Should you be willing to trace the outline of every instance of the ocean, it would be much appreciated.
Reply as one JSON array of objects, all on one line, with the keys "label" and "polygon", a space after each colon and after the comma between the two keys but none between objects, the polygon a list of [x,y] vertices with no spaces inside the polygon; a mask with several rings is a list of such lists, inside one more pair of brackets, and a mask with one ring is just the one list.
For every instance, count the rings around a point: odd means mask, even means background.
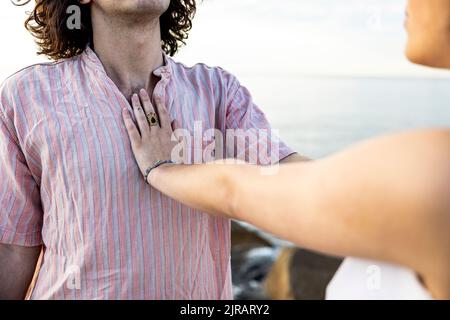
[{"label": "ocean", "polygon": [[274,129],[279,130],[282,139],[301,154],[316,159],[326,156],[363,140],[385,134],[399,131],[432,127],[450,127],[450,79],[441,79],[393,78],[387,79],[375,78],[262,76],[249,76],[240,77],[241,83],[249,88],[257,105],[265,112]]},{"label": "ocean", "polygon": [[[432,127],[450,127],[450,79],[428,79],[332,77],[254,76],[240,77],[240,81],[249,88],[257,105],[265,112],[274,129],[279,130],[282,138],[290,146],[301,154],[314,159],[321,158],[348,147],[363,140],[398,131]],[[274,248],[254,248],[247,253],[247,259],[240,265],[234,265],[234,279],[244,278],[256,270],[263,270],[264,265],[261,261],[269,262],[277,260],[280,253],[279,248],[293,245],[245,223],[238,223],[248,230],[273,244]],[[265,292],[264,282],[252,281],[253,288],[245,282],[234,282],[234,292],[237,299],[253,294]],[[235,257],[233,261],[240,261]]]}]

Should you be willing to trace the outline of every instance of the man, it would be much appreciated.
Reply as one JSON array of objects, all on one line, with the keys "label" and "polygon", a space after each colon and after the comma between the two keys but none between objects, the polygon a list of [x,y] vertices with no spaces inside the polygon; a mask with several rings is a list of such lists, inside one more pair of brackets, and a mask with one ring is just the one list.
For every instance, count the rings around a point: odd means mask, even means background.
[{"label": "man", "polygon": [[[31,299],[231,299],[230,238],[230,223],[228,219],[213,217],[186,207],[166,197],[146,184],[134,159],[127,132],[122,120],[122,109],[132,110],[130,100],[133,93],[145,88],[154,106],[164,106],[174,121],[175,127],[193,132],[195,124],[201,123],[203,130],[216,129],[224,133],[228,129],[269,129],[265,115],[252,102],[249,92],[229,73],[219,68],[210,68],[201,64],[189,69],[171,59],[187,36],[196,7],[195,0],[81,0],[78,7],[70,0],[38,0],[26,26],[36,39],[41,53],[56,61],[52,63],[35,65],[21,70],[6,81],[0,90],[0,180],[2,184],[0,193],[0,298],[23,298],[32,278],[41,247],[44,255],[32,294]],[[278,160],[298,161],[303,159],[280,142]],[[259,143],[244,150],[228,149],[227,157],[250,153]],[[68,28],[69,24],[76,25],[68,12],[81,14],[79,28]],[[258,159],[261,164],[269,159]]]}]

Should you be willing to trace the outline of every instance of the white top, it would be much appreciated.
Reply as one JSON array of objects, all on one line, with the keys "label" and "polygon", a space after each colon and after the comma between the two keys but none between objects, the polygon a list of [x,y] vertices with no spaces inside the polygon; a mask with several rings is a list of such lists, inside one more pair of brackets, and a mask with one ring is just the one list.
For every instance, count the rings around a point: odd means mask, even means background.
[{"label": "white top", "polygon": [[432,300],[432,296],[423,286],[414,272],[406,268],[381,262],[352,258],[346,258],[330,283],[327,288],[326,297],[327,300]]}]

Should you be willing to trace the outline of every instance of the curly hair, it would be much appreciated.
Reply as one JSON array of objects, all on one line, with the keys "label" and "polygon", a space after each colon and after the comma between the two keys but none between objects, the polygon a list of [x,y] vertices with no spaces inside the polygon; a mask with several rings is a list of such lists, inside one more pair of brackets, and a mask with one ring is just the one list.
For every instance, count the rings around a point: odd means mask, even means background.
[{"label": "curly hair", "polygon": [[[79,6],[79,0],[36,0],[36,5],[29,15],[25,22],[25,27],[33,36],[39,48],[38,54],[45,55],[52,60],[56,60],[70,58],[83,52],[87,44],[92,38],[92,26],[89,6]],[[162,48],[164,52],[171,56],[175,55],[188,37],[188,33],[192,27],[192,20],[196,11],[196,0],[171,0],[168,10],[160,17]],[[67,10],[72,5],[78,5],[81,10],[81,29],[71,29],[67,27],[67,21],[69,17]]]}]

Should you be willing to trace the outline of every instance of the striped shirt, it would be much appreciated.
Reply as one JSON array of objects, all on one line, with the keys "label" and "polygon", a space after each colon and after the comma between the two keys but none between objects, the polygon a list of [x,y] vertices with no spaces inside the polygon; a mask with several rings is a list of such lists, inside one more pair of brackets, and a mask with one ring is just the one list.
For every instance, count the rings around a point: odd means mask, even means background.
[{"label": "striped shirt", "polygon": [[[5,81],[0,90],[0,243],[27,246],[44,245],[44,254],[31,299],[232,299],[230,256],[230,220],[191,209],[163,195],[146,184],[135,161],[121,114],[123,107],[132,110],[129,103],[109,77],[95,52],[88,47],[83,53],[73,58],[52,63],[40,64],[23,69]],[[228,129],[270,128],[265,116],[253,102],[249,93],[232,75],[220,68],[211,68],[201,64],[188,68],[165,55],[163,66],[153,72],[159,79],[152,98],[155,104],[162,104],[169,112],[178,127],[193,133],[195,123],[201,124],[203,130],[216,129],[224,133]],[[280,159],[293,153],[288,147],[280,142],[279,155]],[[235,157],[239,149],[225,150],[227,157]],[[257,148],[256,144],[248,144],[247,148]],[[191,148],[200,148],[194,143]]]}]

